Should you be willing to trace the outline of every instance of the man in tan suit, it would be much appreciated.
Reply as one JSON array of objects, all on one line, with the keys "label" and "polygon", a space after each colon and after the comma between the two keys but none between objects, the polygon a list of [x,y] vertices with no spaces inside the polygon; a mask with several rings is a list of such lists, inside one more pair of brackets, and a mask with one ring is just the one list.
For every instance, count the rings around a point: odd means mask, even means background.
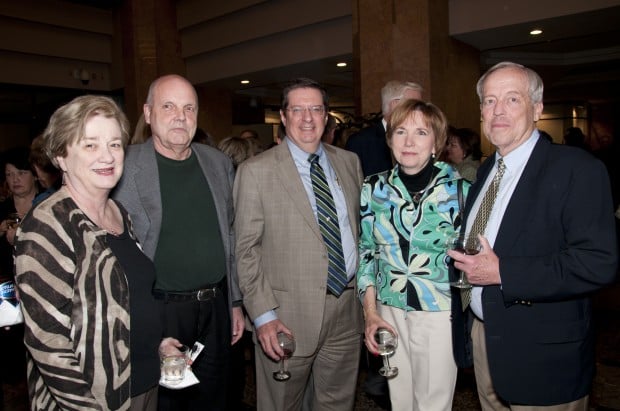
[{"label": "man in tan suit", "polygon": [[[305,387],[312,382],[312,410],[349,410],[353,408],[363,325],[359,301],[353,288],[353,280],[357,264],[357,247],[360,187],[362,180],[361,166],[355,154],[321,143],[321,138],[327,121],[328,97],[323,87],[310,79],[297,79],[284,89],[280,116],[287,133],[283,143],[241,164],[236,177],[234,189],[237,269],[245,306],[255,328],[258,410],[300,410]],[[335,204],[346,275],[341,295],[336,296],[327,283],[331,255],[323,239],[317,216],[317,201],[312,187],[310,154],[316,154]],[[295,335],[296,349],[288,364],[292,377],[283,383],[272,378],[282,352],[278,345],[276,334],[281,331]]]}]

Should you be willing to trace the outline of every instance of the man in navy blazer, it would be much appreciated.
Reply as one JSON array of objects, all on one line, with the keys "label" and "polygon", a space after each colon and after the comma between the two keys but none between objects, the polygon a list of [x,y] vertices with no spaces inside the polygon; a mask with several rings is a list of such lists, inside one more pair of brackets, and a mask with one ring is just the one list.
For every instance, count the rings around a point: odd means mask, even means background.
[{"label": "man in navy blazer", "polygon": [[609,181],[604,165],[583,150],[551,143],[540,137],[535,125],[542,112],[543,82],[534,71],[518,64],[503,61],[490,69],[478,81],[477,90],[481,103],[483,131],[496,150],[479,169],[476,182],[470,190],[465,211],[465,234],[469,234],[483,198],[501,162],[506,166],[483,235],[478,236],[483,248],[476,256],[452,251],[447,252],[455,261],[455,268],[464,271],[472,284],[471,303],[463,316],[461,293],[453,288],[454,345],[457,361],[464,345],[461,320],[469,313],[475,315],[471,331],[474,367],[482,410],[586,410],[594,372],[594,348],[591,295],[603,286],[613,281],[617,267],[617,250]]},{"label": "man in navy blazer", "polygon": [[375,123],[350,136],[346,143],[345,149],[356,153],[360,159],[364,176],[375,174],[392,168],[392,158],[391,151],[387,144],[386,137],[386,131],[387,121],[395,106],[403,99],[421,99],[423,88],[416,83],[393,80],[388,82],[381,90],[382,106],[382,113],[383,117],[379,123]]}]

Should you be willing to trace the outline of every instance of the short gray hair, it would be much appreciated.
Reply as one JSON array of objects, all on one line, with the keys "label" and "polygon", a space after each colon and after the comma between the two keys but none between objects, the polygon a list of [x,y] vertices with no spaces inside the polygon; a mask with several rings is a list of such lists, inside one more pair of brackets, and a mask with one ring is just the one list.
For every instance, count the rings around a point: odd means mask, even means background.
[{"label": "short gray hair", "polygon": [[388,113],[391,101],[395,99],[400,99],[407,90],[419,91],[421,93],[424,91],[422,86],[416,83],[412,82],[408,82],[397,80],[393,80],[387,82],[381,91],[382,107],[382,113],[385,117]]},{"label": "short gray hair", "polygon": [[484,83],[490,74],[502,69],[515,69],[522,72],[526,76],[528,83],[528,92],[530,100],[534,104],[542,102],[544,87],[542,79],[535,71],[520,64],[508,61],[504,61],[496,64],[484,73],[477,82],[476,89],[480,102],[482,104],[484,90],[483,89]]}]

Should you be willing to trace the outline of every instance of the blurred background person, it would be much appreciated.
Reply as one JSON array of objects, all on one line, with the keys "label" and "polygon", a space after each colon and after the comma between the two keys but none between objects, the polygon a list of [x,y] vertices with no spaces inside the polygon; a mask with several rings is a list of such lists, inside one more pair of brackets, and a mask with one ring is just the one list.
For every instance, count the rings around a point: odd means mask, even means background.
[{"label": "blurred background person", "polygon": [[468,128],[461,128],[449,127],[448,134],[448,139],[446,147],[446,160],[455,167],[461,176],[470,182],[475,181],[477,170],[480,164],[480,160],[482,156],[480,145],[480,135],[473,130]]},{"label": "blurred background person", "polygon": [[196,131],[192,140],[192,142],[197,143],[204,144],[212,147],[216,147],[217,145],[213,136],[205,131],[201,128],[197,127]]},{"label": "blurred background person", "polygon": [[31,143],[29,160],[34,170],[40,186],[42,190],[35,198],[33,204],[34,205],[48,197],[62,186],[62,174],[60,170],[54,166],[45,152],[44,145],[44,141],[42,135],[38,135]]},{"label": "blurred background person", "polygon": [[[20,219],[24,217],[32,206],[33,201],[38,192],[38,187],[35,174],[29,161],[29,149],[24,147],[10,148],[3,154],[4,172],[8,193],[8,197],[0,203],[0,283],[14,282],[13,261],[13,244],[17,226],[15,225],[16,221],[12,215],[17,215]],[[0,352],[7,353],[3,361],[3,365],[0,369],[0,380],[3,384],[16,384],[25,380],[26,374],[25,349],[23,341],[24,329],[23,324],[18,324],[8,327],[0,328]]]},{"label": "blurred background person", "polygon": [[242,162],[251,157],[261,152],[261,148],[256,143],[253,139],[242,138],[237,136],[230,136],[225,138],[218,143],[217,148],[227,155],[231,160],[235,169]]},{"label": "blurred background person", "polygon": [[335,138],[335,134],[338,124],[335,116],[328,114],[328,119],[322,136],[321,141],[326,144],[334,145]]},{"label": "blurred background person", "polygon": [[129,144],[139,144],[144,142],[148,140],[151,136],[151,132],[150,125],[146,123],[144,118],[144,114],[141,114],[136,125],[133,135],[130,140]]},{"label": "blurred background person", "polygon": [[387,82],[381,91],[382,111],[383,118],[378,122],[363,129],[358,133],[352,135],[347,139],[345,148],[356,153],[360,159],[364,175],[367,176],[387,170],[392,169],[392,159],[390,149],[386,142],[386,128],[391,113],[401,100],[410,99],[422,99],[423,88],[418,83],[393,80]]},{"label": "blurred background person", "polygon": [[157,389],[160,376],[158,350],[181,344],[168,338],[160,347],[162,335],[162,304],[154,299],[151,292],[155,277],[154,265],[141,251],[134,234],[127,212],[120,204],[109,198],[109,193],[121,177],[124,163],[124,150],[129,140],[127,118],[108,96],[81,96],[61,107],[53,114],[44,133],[45,151],[64,174],[64,185],[24,219],[17,234],[15,263],[16,277],[25,318],[25,343],[28,348],[28,384],[32,409],[127,410],[148,410],[157,410]]},{"label": "blurred background person", "polygon": [[565,145],[577,147],[587,151],[591,151],[586,142],[586,137],[582,130],[578,127],[569,127],[566,131],[564,135],[564,143]]},{"label": "blurred background person", "polygon": [[[443,113],[434,105],[417,100],[406,100],[395,108],[388,122],[388,140],[396,165],[393,169],[367,177],[362,187],[360,208],[361,230],[359,245],[360,262],[357,274],[357,286],[363,303],[365,323],[365,344],[370,353],[379,354],[374,336],[379,328],[387,328],[398,336],[398,345],[390,362],[398,368],[398,375],[388,379],[390,399],[393,411],[416,410],[451,410],[457,375],[457,368],[452,352],[449,269],[445,253],[447,240],[459,230],[458,176],[451,165],[435,160],[445,146],[447,135],[447,122]],[[466,191],[470,184],[464,183],[461,188]]]}]

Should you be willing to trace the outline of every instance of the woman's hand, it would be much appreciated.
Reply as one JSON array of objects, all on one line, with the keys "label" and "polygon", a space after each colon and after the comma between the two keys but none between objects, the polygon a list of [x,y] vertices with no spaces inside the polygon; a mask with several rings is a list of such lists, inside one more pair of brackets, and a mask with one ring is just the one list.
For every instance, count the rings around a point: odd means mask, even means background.
[{"label": "woman's hand", "polygon": [[363,307],[365,322],[365,344],[369,352],[378,356],[378,348],[374,336],[376,332],[379,328],[385,328],[390,330],[394,335],[398,335],[392,325],[383,320],[376,310],[376,291],[374,286],[368,286],[364,292]]},{"label": "woman's hand", "polygon": [[378,355],[378,347],[376,342],[374,336],[378,329],[385,328],[391,331],[394,335],[398,335],[398,334],[391,324],[385,321],[376,311],[371,312],[366,315],[365,324],[365,344],[369,352],[375,355]]},{"label": "woman's hand", "polygon": [[[12,246],[14,245],[15,236],[16,232],[16,228],[7,227],[7,229],[5,233],[7,242]],[[5,221],[2,223],[4,224],[7,222]]]}]

